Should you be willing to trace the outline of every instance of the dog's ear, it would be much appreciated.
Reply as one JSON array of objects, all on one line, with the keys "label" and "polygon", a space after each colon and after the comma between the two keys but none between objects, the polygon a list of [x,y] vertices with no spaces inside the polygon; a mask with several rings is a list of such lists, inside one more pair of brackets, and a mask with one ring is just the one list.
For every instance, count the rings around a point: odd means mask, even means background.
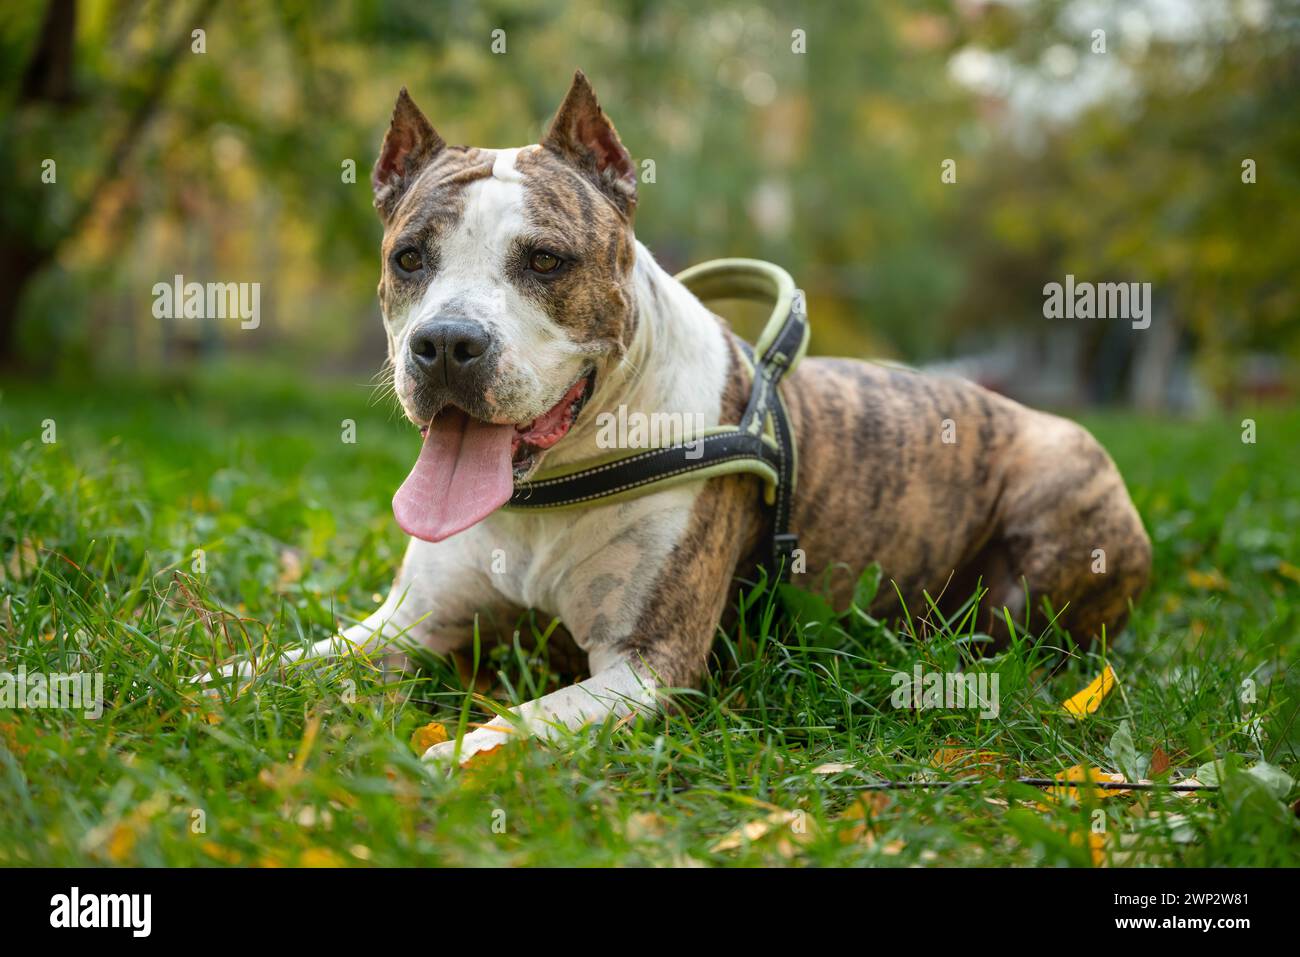
[{"label": "dog's ear", "polygon": [[371,177],[375,206],[385,220],[390,214],[423,167],[446,145],[403,87],[397,97],[389,129],[386,134]]},{"label": "dog's ear", "polygon": [[630,216],[636,205],[636,168],[630,155],[623,145],[613,125],[602,111],[591,85],[582,71],[577,70],[564,101],[559,108],[542,143],[544,147],[555,152],[587,174],[626,216]]}]

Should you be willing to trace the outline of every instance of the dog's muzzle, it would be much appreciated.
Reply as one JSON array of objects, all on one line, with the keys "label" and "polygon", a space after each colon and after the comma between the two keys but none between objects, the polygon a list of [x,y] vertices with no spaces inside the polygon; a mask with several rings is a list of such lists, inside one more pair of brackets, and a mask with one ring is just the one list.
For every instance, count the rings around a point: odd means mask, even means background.
[{"label": "dog's muzzle", "polygon": [[483,378],[483,370],[491,367],[492,338],[487,329],[478,323],[462,319],[433,319],[413,330],[408,341],[409,360],[414,370],[433,384],[443,384],[453,392],[465,391],[477,384],[473,380]]}]

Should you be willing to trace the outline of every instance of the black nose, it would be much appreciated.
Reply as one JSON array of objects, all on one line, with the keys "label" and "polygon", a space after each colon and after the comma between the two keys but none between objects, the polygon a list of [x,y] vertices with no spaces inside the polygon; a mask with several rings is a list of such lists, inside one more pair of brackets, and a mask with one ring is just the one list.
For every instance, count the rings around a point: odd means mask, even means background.
[{"label": "black nose", "polygon": [[414,330],[409,341],[409,349],[416,363],[427,375],[449,381],[469,368],[487,352],[492,340],[484,326],[465,320],[433,320]]}]

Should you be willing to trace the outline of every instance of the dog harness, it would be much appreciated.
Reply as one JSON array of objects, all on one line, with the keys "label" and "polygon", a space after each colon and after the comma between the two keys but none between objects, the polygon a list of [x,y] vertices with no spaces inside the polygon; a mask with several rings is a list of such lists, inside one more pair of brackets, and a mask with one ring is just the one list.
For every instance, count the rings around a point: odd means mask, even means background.
[{"label": "dog harness", "polygon": [[797,463],[796,442],[778,384],[806,353],[809,331],[804,294],[785,270],[769,262],[747,259],[721,259],[695,265],[675,277],[702,300],[739,299],[772,303],[772,313],[755,347],[740,343],[753,381],[749,401],[739,424],[709,428],[685,442],[662,448],[620,451],[589,461],[541,471],[533,479],[517,483],[506,509],[521,511],[559,509],[635,498],[681,483],[748,471],[764,478],[764,501],[772,513],[771,537],[764,563],[777,579],[788,574],[798,537],[789,528]]}]

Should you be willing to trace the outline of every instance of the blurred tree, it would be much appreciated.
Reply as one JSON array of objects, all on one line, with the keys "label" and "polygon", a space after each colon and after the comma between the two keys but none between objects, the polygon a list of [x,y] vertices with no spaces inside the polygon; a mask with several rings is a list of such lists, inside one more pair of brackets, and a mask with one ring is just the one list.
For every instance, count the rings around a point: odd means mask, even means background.
[{"label": "blurred tree", "polygon": [[[0,35],[5,64],[24,64],[15,100],[0,119],[0,167],[6,169],[11,186],[0,209],[0,365],[12,364],[19,304],[30,280],[53,258],[63,243],[76,235],[135,150],[148,123],[161,104],[181,56],[190,48],[192,24],[205,22],[217,0],[198,0],[189,17],[183,18],[170,39],[123,76],[121,84],[97,82],[82,86],[77,83],[74,41],[78,25],[76,0],[47,0],[29,57],[20,56],[22,29],[6,29]],[[85,157],[87,133],[103,133],[114,124],[107,149],[89,165],[99,172],[70,201],[64,191],[48,188],[57,184],[58,161],[63,160],[65,177],[70,171],[70,145]],[[53,182],[43,180],[44,160],[54,160]],[[65,122],[71,112],[78,114],[77,121]]]},{"label": "blurred tree", "polygon": [[[370,207],[368,173],[397,88],[405,84],[449,142],[502,146],[536,141],[577,66],[586,70],[642,170],[637,234],[672,269],[715,255],[765,256],[786,264],[809,293],[818,351],[929,358],[1043,330],[1042,286],[1071,272],[1104,280],[1152,281],[1174,334],[1157,342],[1099,326],[1081,331],[1080,362],[1111,371],[1095,379],[1094,395],[1117,395],[1136,366],[1153,382],[1183,341],[1198,343],[1207,375],[1229,393],[1235,352],[1296,347],[1298,233],[1292,226],[1298,159],[1296,18],[1281,5],[1261,24],[1256,3],[1233,5],[1209,32],[1188,29],[1138,42],[1131,21],[1149,3],[868,1],[794,9],[775,0],[584,0],[542,7],[528,0],[367,0],[344,2],[225,0],[49,0],[0,9],[0,163],[11,187],[0,195],[0,358],[70,356],[107,365],[165,357],[168,337],[201,335],[247,351],[292,347],[295,356],[374,366],[378,222]],[[262,282],[267,321],[255,337],[154,320],[145,297],[153,283],[182,273]],[[1103,65],[1121,79],[1086,108],[1057,113],[1047,107],[1088,90]],[[1113,45],[1104,57],[1089,51],[1095,21],[1105,22]],[[207,29],[207,53],[190,55],[194,27]],[[58,160],[58,186],[41,182],[43,160]],[[1243,159],[1256,161],[1257,182],[1241,182]],[[1189,23],[1203,8],[1185,4]]]}]

